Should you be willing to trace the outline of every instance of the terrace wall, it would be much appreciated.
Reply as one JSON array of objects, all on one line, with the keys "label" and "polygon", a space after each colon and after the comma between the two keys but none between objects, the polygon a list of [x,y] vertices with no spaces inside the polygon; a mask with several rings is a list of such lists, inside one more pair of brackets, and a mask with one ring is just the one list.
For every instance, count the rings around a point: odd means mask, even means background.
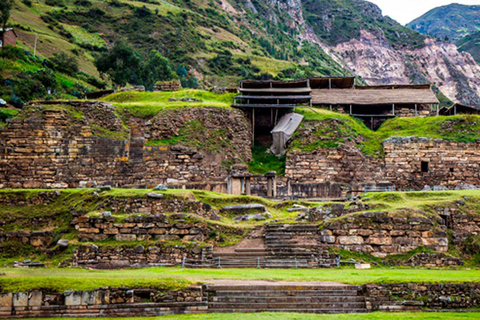
[{"label": "terrace wall", "polygon": [[[0,130],[0,188],[67,188],[78,187],[82,182],[95,181],[99,184],[109,184],[113,186],[153,186],[159,183],[178,184],[183,186],[221,192],[226,191],[226,180],[230,164],[245,162],[251,160],[249,124],[240,111],[226,108],[185,108],[180,112],[169,114],[161,114],[147,123],[142,120],[133,120],[128,132],[114,112],[115,108],[109,104],[92,102],[69,102],[68,106],[48,107],[36,106],[31,112],[13,120]],[[147,140],[160,140],[174,137],[179,134],[181,126],[191,121],[201,121],[207,135],[213,131],[227,128],[226,133],[218,139],[227,139],[224,147],[210,151],[206,148],[185,147],[180,144],[172,146],[161,146],[147,145]],[[122,135],[128,138],[122,140]]]},{"label": "terrace wall", "polygon": [[[480,142],[466,143],[452,141],[412,137],[394,137],[383,141],[384,157],[376,158],[365,155],[351,142],[343,144],[335,148],[328,148],[318,149],[311,152],[296,150],[287,154],[286,175],[291,184],[316,184],[329,182],[345,184],[347,188],[355,189],[354,184],[363,183],[370,183],[379,184],[390,183],[394,184],[397,190],[422,190],[425,185],[434,186],[440,185],[452,190],[460,184],[480,185]],[[427,168],[422,168],[422,162],[427,166]]]}]

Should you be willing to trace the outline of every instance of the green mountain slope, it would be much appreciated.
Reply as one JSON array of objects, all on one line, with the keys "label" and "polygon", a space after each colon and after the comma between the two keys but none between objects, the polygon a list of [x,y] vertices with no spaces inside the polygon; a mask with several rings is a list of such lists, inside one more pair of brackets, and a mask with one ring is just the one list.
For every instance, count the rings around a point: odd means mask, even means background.
[{"label": "green mountain slope", "polygon": [[458,46],[459,51],[465,52],[469,52],[473,57],[476,61],[480,63],[480,32],[478,32],[468,35],[456,42],[457,48]]},{"label": "green mountain slope", "polygon": [[268,9],[266,4],[259,3],[256,13],[250,10],[241,2],[235,3],[227,9],[222,6],[222,2],[195,0],[177,0],[169,2],[161,0],[147,0],[141,1],[119,0],[106,1],[94,0],[77,0],[73,1],[53,0],[41,0],[28,6],[22,2],[16,2],[12,18],[12,22],[20,32],[19,41],[22,47],[32,51],[34,34],[39,34],[38,54],[48,57],[56,50],[75,55],[80,61],[81,69],[90,74],[99,76],[93,64],[94,57],[109,48],[119,39],[123,39],[143,55],[152,50],[156,50],[169,59],[174,68],[185,66],[190,74],[198,77],[201,83],[211,85],[234,85],[242,76],[259,77],[267,73],[271,76],[291,77],[298,75],[348,75],[347,71],[337,64],[317,46],[312,44],[301,44],[296,38],[297,30],[286,25],[286,13],[277,10],[278,19],[275,24],[262,16],[262,8]]},{"label": "green mountain slope", "polygon": [[420,17],[407,24],[407,26],[423,34],[427,34],[442,39],[446,39],[454,42],[469,34],[480,31],[480,5],[475,5],[471,6],[458,4],[453,4],[445,6],[434,8]]},{"label": "green mountain slope", "polygon": [[320,39],[327,44],[332,45],[348,41],[354,38],[359,38],[361,30],[367,30],[379,37],[385,37],[391,46],[398,49],[405,47],[414,48],[423,45],[423,41],[425,37],[414,31],[401,25],[391,18],[384,16],[378,6],[367,1],[349,0],[302,0],[304,11],[304,15],[308,23]]}]

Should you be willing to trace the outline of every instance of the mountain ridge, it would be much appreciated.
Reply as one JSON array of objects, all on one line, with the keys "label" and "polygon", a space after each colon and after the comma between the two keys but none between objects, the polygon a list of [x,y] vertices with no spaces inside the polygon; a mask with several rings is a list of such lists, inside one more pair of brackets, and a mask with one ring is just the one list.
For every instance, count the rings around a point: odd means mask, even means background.
[{"label": "mountain ridge", "polygon": [[[437,42],[408,28],[385,16],[375,4],[361,0],[317,0],[269,0],[265,2],[254,0],[209,1],[205,0],[144,0],[140,1],[122,0],[101,1],[97,0],[40,0],[29,7],[22,2],[16,2],[12,18],[13,25],[24,35],[20,45],[29,50],[33,49],[32,35],[40,33],[39,53],[45,56],[51,54],[52,44],[69,54],[75,55],[81,62],[81,68],[90,74],[98,75],[93,66],[93,58],[112,46],[117,39],[123,39],[142,53],[154,49],[167,57],[174,68],[183,67],[204,86],[235,86],[241,78],[272,78],[290,79],[313,76],[341,76],[358,75],[368,84],[430,82],[441,90],[453,101],[467,103],[473,101],[480,106],[480,84],[476,82],[480,77],[480,70],[473,59],[442,42]],[[442,63],[433,69],[423,65],[429,61],[427,55],[433,51],[450,61],[453,69]],[[378,62],[373,61],[375,56],[382,57]],[[467,64],[460,68],[457,63]]]}]

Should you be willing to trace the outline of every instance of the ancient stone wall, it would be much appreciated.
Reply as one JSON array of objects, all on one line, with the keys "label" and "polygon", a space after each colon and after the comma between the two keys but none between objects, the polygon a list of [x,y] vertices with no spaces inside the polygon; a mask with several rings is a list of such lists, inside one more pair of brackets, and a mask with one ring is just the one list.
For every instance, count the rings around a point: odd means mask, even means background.
[{"label": "ancient stone wall", "polygon": [[448,248],[448,242],[446,226],[441,224],[444,221],[436,221],[432,219],[416,215],[412,212],[403,215],[398,212],[395,214],[391,214],[383,212],[366,212],[354,217],[349,217],[342,220],[324,224],[324,229],[320,231],[321,237],[321,242],[325,248],[331,247],[344,249],[356,252],[366,252],[381,258],[388,256],[386,255],[405,253],[420,247],[425,247],[440,252],[446,252]]},{"label": "ancient stone wall", "polygon": [[62,293],[52,293],[35,290],[26,292],[0,293],[0,318],[56,317],[68,316],[72,317],[111,316],[154,316],[170,314],[197,313],[204,313],[208,309],[202,286],[197,286],[181,290],[172,290],[168,293],[158,289],[142,288],[117,288],[99,289],[88,291],[66,291]]},{"label": "ancient stone wall", "polygon": [[415,189],[421,189],[426,185],[434,186],[441,185],[451,188],[455,188],[458,184],[463,183],[475,185],[480,185],[480,143],[463,143],[438,139],[431,139],[412,137],[395,137],[387,139],[383,142],[385,157],[385,179],[391,181],[400,189],[412,188]]},{"label": "ancient stone wall", "polygon": [[375,311],[420,311],[426,308],[431,309],[450,309],[448,310],[478,308],[480,305],[480,284],[472,282],[470,283],[390,283],[370,284],[364,285],[364,293],[366,297],[367,305],[367,309]]},{"label": "ancient stone wall", "polygon": [[460,184],[480,185],[480,143],[463,143],[438,139],[432,139],[412,137],[394,137],[383,141],[384,157],[376,158],[365,155],[352,143],[342,144],[336,148],[329,148],[317,149],[311,152],[295,150],[287,154],[286,175],[291,185],[301,189],[305,188],[304,196],[312,196],[313,191],[309,191],[307,187],[328,182],[344,184],[346,189],[355,190],[354,185],[364,183],[385,184],[391,183],[396,186],[396,190],[422,190],[425,185],[434,186],[442,185],[449,189],[453,189]]},{"label": "ancient stone wall", "polygon": [[295,150],[287,154],[286,167],[286,176],[290,179],[291,183],[324,183],[328,182],[343,183],[347,184],[363,182],[378,182],[383,181],[383,174],[381,169],[385,166],[382,158],[377,159],[364,155],[361,151],[352,144],[344,144],[336,148],[323,148],[317,149],[311,152]]},{"label": "ancient stone wall", "polygon": [[[49,105],[45,102],[40,105],[27,107],[22,116],[14,119],[5,127],[0,129],[0,188],[57,188],[78,187],[82,181],[95,181],[99,184],[110,184],[114,186],[138,186],[155,185],[159,183],[186,185],[219,192],[225,191],[229,167],[233,164],[248,162],[251,158],[249,124],[240,111],[226,108],[189,108],[161,113],[150,121],[132,120],[129,129],[125,127],[115,113],[115,108],[109,104],[92,102],[72,102],[67,105]],[[194,130],[191,135],[173,145],[150,145],[149,140],[167,140],[185,134],[182,130],[191,123],[199,126],[202,130]]]},{"label": "ancient stone wall", "polygon": [[145,216],[125,217],[122,222],[117,222],[117,218],[112,216],[105,216],[95,217],[83,216],[77,217],[75,227],[78,231],[78,237],[80,241],[100,241],[113,238],[117,241],[139,241],[152,239],[167,240],[174,240],[203,241],[208,234],[208,229],[205,222],[186,222],[183,220],[179,220],[173,223],[168,221],[166,215],[158,215],[154,216]]},{"label": "ancient stone wall", "polygon": [[85,266],[99,268],[113,268],[137,266],[180,266],[184,263],[188,263],[189,266],[194,265],[201,265],[212,259],[212,246],[205,247],[195,246],[191,247],[181,246],[168,246],[162,245],[156,246],[152,246],[145,248],[140,245],[135,247],[119,246],[114,247],[110,246],[82,245],[74,252],[73,265],[78,266]]}]

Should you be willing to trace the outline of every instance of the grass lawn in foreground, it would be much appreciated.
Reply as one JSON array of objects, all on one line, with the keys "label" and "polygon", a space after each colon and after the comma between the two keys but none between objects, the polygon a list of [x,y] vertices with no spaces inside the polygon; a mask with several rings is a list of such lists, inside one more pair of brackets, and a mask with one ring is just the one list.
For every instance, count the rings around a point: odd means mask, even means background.
[{"label": "grass lawn in foreground", "polygon": [[431,282],[480,282],[480,270],[431,270],[425,269],[379,268],[360,270],[346,268],[336,269],[191,269],[177,267],[171,268],[157,267],[153,268],[114,270],[90,270],[73,268],[63,269],[24,269],[4,268],[0,270],[7,275],[0,277],[0,286],[5,291],[24,291],[28,289],[50,289],[57,292],[71,289],[82,290],[89,290],[105,286],[120,287],[118,286],[171,288],[180,288],[193,283],[199,283],[217,279],[260,280],[293,281],[332,281],[350,284],[359,284],[389,282]]},{"label": "grass lawn in foreground", "polygon": [[[115,319],[126,320],[142,319],[147,320],[234,320],[320,320],[374,320],[409,319],[432,320],[440,319],[445,320],[453,320],[480,319],[480,313],[393,313],[388,313],[376,312],[365,314],[337,314],[333,315],[327,314],[310,314],[288,313],[267,313],[245,314],[211,314],[189,315],[171,315],[156,317],[137,317],[115,318],[101,318],[105,320],[111,320]],[[51,320],[67,318],[49,318]],[[76,318],[79,320],[83,318]]]}]

